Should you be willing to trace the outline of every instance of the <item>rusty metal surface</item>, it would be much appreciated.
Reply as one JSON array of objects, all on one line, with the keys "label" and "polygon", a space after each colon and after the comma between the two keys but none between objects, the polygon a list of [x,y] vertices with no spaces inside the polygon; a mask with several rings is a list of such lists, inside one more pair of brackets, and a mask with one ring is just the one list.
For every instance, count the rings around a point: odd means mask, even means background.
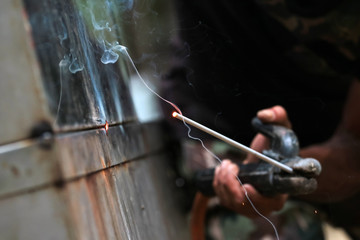
[{"label": "rusty metal surface", "polygon": [[[90,176],[75,183],[69,184],[67,196],[71,198],[70,205],[72,215],[71,219],[76,219],[73,223],[82,227],[76,229],[75,236],[87,239],[188,239],[186,230],[185,215],[180,214],[178,205],[176,201],[173,197],[172,181],[167,177],[166,156],[157,155],[153,157],[114,167],[106,171],[100,172]],[[88,219],[93,219],[90,223]]]},{"label": "rusty metal surface", "polygon": [[143,136],[141,130],[141,125],[133,123],[110,127],[107,134],[106,133],[105,129],[101,129],[65,134],[58,137],[57,142],[60,152],[60,163],[64,178],[70,178],[85,174],[112,166],[138,157],[148,153],[149,149],[145,149]]},{"label": "rusty metal surface", "polygon": [[0,216],[8,216],[0,218],[0,239],[176,239],[189,239],[186,220],[186,215],[179,210],[178,203],[174,197],[175,190],[173,179],[169,178],[169,167],[166,155],[153,155],[153,156],[117,166],[68,182],[62,186],[42,189],[5,199],[0,202]]},{"label": "rusty metal surface", "polygon": [[50,149],[43,148],[40,140],[27,141],[13,149],[8,146],[0,146],[0,164],[0,198],[17,192],[32,189],[59,181],[63,182],[73,178],[77,178],[118,164],[123,162],[130,161],[151,153],[159,151],[164,148],[164,139],[160,122],[154,122],[146,124],[132,123],[121,125],[111,126],[106,134],[104,127],[97,129],[57,135],[52,144]]}]

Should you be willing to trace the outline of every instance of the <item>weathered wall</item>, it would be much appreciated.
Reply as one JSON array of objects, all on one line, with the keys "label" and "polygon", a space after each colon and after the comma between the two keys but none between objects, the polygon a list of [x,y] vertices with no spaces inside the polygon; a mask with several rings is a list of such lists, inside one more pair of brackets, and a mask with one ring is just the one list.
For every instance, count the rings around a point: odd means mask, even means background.
[{"label": "weathered wall", "polygon": [[[169,1],[128,1],[106,0],[101,1],[61,0],[14,0],[4,0],[0,4],[0,122],[0,239],[188,239],[186,215],[179,210],[179,203],[175,197],[174,170],[171,166],[161,123],[157,118],[162,114],[154,113],[155,118],[145,123],[140,121],[134,102],[143,109],[158,109],[153,97],[138,94],[147,90],[130,90],[130,85],[138,78],[122,46],[126,46],[128,51],[134,58],[144,76],[159,76],[166,68],[168,44],[171,39],[171,6]],[[109,130],[105,130],[105,123],[109,123]]]}]

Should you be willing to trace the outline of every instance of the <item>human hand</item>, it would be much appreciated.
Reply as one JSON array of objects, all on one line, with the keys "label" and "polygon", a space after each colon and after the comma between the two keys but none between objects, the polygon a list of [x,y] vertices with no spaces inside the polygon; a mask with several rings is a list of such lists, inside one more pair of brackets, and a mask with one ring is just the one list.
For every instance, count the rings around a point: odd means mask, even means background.
[{"label": "human hand", "polygon": [[[261,110],[257,113],[257,117],[264,123],[279,125],[283,126],[287,128],[291,128],[291,123],[288,118],[287,115],[286,111],[283,107],[279,106],[274,106],[274,107],[266,109]],[[263,135],[259,133],[258,133],[253,140],[250,146],[253,149],[261,153],[264,149],[268,149],[269,147],[270,142],[268,138],[267,138]],[[255,162],[259,161],[258,160],[255,155],[248,155],[246,159],[244,160],[244,164]]]},{"label": "human hand", "polygon": [[[221,204],[228,208],[248,217],[257,217],[258,215],[251,205],[246,196],[247,195],[260,213],[264,215],[267,215],[274,211],[280,210],[289,196],[285,194],[280,194],[275,196],[269,197],[261,195],[252,185],[248,184],[240,185],[236,177],[239,171],[238,165],[234,164],[229,160],[224,160],[216,169],[213,184],[214,189],[221,202]],[[281,125],[290,128],[291,124],[283,107],[279,106],[275,106],[271,108],[262,110],[257,113],[257,116],[262,122]],[[267,138],[261,134],[257,134],[250,147],[260,152],[264,149],[268,148],[269,142]],[[245,163],[248,163],[257,161],[256,157],[250,155],[246,158]]]}]

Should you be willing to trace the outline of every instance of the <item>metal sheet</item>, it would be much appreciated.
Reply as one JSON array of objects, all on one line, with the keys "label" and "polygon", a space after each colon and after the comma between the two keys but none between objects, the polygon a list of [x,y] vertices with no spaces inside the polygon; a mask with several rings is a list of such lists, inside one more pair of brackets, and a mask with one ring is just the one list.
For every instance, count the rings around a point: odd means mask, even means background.
[{"label": "metal sheet", "polygon": [[1,124],[0,135],[0,145],[26,138],[30,135],[31,128],[37,122],[41,120],[49,120],[51,117],[48,111],[39,71],[39,67],[33,49],[31,37],[29,33],[29,25],[23,19],[24,15],[22,9],[22,5],[20,0],[4,0],[0,2],[0,37],[1,41],[0,48],[0,120]]},{"label": "metal sheet", "polygon": [[105,128],[69,133],[59,134],[53,141],[50,149],[44,148],[41,140],[30,140],[0,147],[0,197],[15,193],[32,189],[57,182],[64,182],[70,179],[77,178],[118,164],[126,161],[130,161],[165,148],[164,135],[161,122],[144,124],[134,123],[122,125],[111,126],[106,134]]},{"label": "metal sheet", "polygon": [[[18,148],[0,154],[0,197],[12,193],[40,186],[55,181],[60,178],[60,173],[57,161],[56,151],[55,147],[51,150],[44,150],[39,147],[39,143],[35,141],[31,141],[27,144],[24,144]],[[2,149],[9,146],[1,146]]]},{"label": "metal sheet", "polygon": [[141,131],[141,125],[137,124],[128,124],[110,127],[107,134],[104,128],[101,129],[65,134],[61,136],[56,140],[60,151],[60,164],[64,179],[73,178],[106,168],[117,164],[137,158],[144,155],[149,152],[149,149],[145,149],[144,142],[144,137]]},{"label": "metal sheet", "polygon": [[[0,80],[0,119],[2,123],[0,138],[0,145],[28,138],[33,127],[42,120],[46,120],[56,132],[71,131],[102,126],[106,121],[115,124],[136,121],[137,117],[133,104],[133,99],[142,99],[142,93],[130,94],[129,89],[130,75],[133,80],[137,74],[126,54],[119,49],[122,45],[126,46],[141,74],[154,90],[160,78],[168,69],[170,42],[175,33],[171,3],[167,1],[139,1],[136,5],[133,1],[97,0],[88,1],[76,0],[47,0],[37,1],[33,0],[15,1],[5,0],[0,3],[0,38],[2,42],[0,46]],[[154,107],[158,98],[150,104],[144,103],[155,117],[159,118],[158,108]],[[117,55],[116,61],[110,59]]]},{"label": "metal sheet", "polygon": [[113,15],[122,13],[114,4],[110,7],[107,1],[71,1],[45,0],[41,1],[33,0],[25,0],[24,4],[32,27],[32,34],[42,72],[43,82],[50,110],[54,118],[54,130],[59,131],[65,131],[86,128],[103,125],[106,121],[113,124],[123,122],[132,121],[136,118],[126,80],[128,79],[127,66],[124,58],[120,58],[115,62],[105,62],[104,58],[114,57],[119,54],[110,50],[115,41],[121,41],[121,24]]},{"label": "metal sheet", "polygon": [[58,240],[71,239],[70,234],[66,219],[66,205],[59,191],[55,188],[51,188],[42,191],[38,191],[25,194],[15,197],[0,200],[0,239],[4,240],[9,239],[13,240],[18,239],[51,239]]},{"label": "metal sheet", "polygon": [[169,178],[171,169],[167,163],[167,155],[155,155],[151,157],[143,158],[132,162],[116,166],[66,183],[57,187],[50,187],[5,199],[0,200],[0,216],[8,216],[0,218],[0,239],[137,239],[189,239],[189,234],[187,228],[186,213],[181,212],[177,201],[174,197],[174,179]]}]

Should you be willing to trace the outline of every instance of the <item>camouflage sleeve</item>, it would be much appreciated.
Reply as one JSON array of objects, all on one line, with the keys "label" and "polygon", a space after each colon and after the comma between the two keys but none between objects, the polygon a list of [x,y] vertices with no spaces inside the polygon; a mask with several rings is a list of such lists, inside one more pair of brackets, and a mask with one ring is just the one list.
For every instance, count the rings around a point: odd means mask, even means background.
[{"label": "camouflage sleeve", "polygon": [[[360,48],[359,44],[360,30],[360,16],[358,13],[360,9],[360,2],[355,0],[312,1],[313,5],[310,3],[304,4],[297,0],[258,0],[259,5],[269,14],[287,29],[297,39],[297,43],[287,52],[288,56],[300,66],[305,71],[311,74],[322,75],[329,75],[338,78],[359,78],[359,63]],[[315,4],[323,1],[322,8]]]}]

